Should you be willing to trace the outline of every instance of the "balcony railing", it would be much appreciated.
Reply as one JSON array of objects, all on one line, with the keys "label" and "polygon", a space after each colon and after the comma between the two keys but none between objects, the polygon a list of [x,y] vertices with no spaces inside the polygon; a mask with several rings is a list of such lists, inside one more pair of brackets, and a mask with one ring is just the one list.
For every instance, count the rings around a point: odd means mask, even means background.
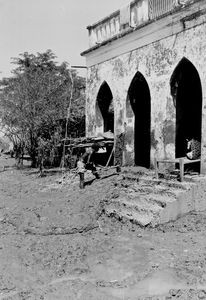
[{"label": "balcony railing", "polygon": [[98,22],[88,27],[89,35],[89,47],[93,47],[122,33],[130,29],[135,28],[149,21],[157,18],[162,16],[167,13],[173,11],[176,7],[188,4],[189,2],[193,2],[195,0],[134,0],[133,2]]},{"label": "balcony railing", "polygon": [[106,18],[91,26],[88,26],[89,34],[89,46],[91,47],[96,45],[97,44],[101,43],[106,40],[111,38],[116,35],[120,33],[120,18],[119,11],[116,11],[116,12]]},{"label": "balcony railing", "polygon": [[154,19],[159,17],[164,14],[173,10],[178,4],[178,0],[149,0],[149,13],[150,19]]}]

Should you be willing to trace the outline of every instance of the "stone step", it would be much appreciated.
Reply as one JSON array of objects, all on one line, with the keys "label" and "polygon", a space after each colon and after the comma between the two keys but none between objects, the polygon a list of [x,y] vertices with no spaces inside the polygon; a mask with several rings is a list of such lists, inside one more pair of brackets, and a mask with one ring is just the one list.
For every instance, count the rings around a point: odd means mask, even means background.
[{"label": "stone step", "polygon": [[133,211],[130,209],[125,207],[124,209],[118,208],[114,207],[116,206],[109,205],[106,209],[105,211],[108,216],[113,216],[117,218],[117,219],[124,220],[124,219],[132,221],[132,222],[141,226],[145,226],[151,224],[152,224],[154,218],[154,214],[153,214],[149,212],[145,213],[147,212],[142,213],[137,211]]},{"label": "stone step", "polygon": [[148,195],[152,193],[155,194],[163,195],[172,197],[176,197],[177,190],[175,189],[168,189],[167,187],[161,186],[157,185],[159,186],[142,185],[141,184],[139,185],[135,185],[132,187],[128,188],[128,193],[131,189],[131,194],[133,190],[133,192],[138,193],[144,195]]},{"label": "stone step", "polygon": [[160,179],[153,178],[147,177],[142,176],[139,180],[139,182],[142,182],[147,183],[153,185],[160,185],[165,186],[170,188],[186,190],[190,188],[190,186],[191,182],[180,182],[172,180]]},{"label": "stone step", "polygon": [[139,168],[132,168],[130,173],[127,168],[119,177],[117,183],[118,193],[119,197],[112,199],[107,205],[105,209],[106,214],[114,216],[121,220],[127,219],[142,226],[148,226],[146,225],[154,226],[174,220],[187,213],[194,210],[204,210],[206,207],[205,201],[206,195],[206,176],[189,175],[185,174],[185,182],[179,182],[175,180],[162,178],[158,179],[154,176],[154,172],[146,170],[141,171]]},{"label": "stone step", "polygon": [[155,203],[163,208],[167,205],[174,202],[175,200],[176,202],[176,197],[171,196],[167,195],[161,195],[152,193],[145,199],[150,203]]},{"label": "stone step", "polygon": [[134,167],[130,168],[126,167],[127,168],[123,167],[121,172],[124,177],[130,179],[128,180],[140,181],[145,179],[146,176],[147,180],[149,178],[153,180],[159,181],[164,183],[169,181],[173,183],[182,184],[183,184],[184,187],[184,184],[188,182],[193,182],[200,176],[202,176],[197,172],[185,172],[184,177],[184,182],[182,183],[178,182],[179,169],[173,171],[175,172],[169,174],[170,178],[167,179],[163,178],[156,179],[154,170],[144,169],[146,168],[140,167]]},{"label": "stone step", "polygon": [[155,214],[162,210],[163,207],[156,202],[155,201],[151,201],[145,197],[141,196],[135,198],[125,197],[121,197],[113,199],[112,199],[111,203],[117,208],[121,208],[124,209],[125,207],[132,210],[132,211],[145,212],[151,212]]},{"label": "stone step", "polygon": [[127,219],[142,226],[150,225],[154,227],[159,224],[174,220],[179,216],[194,209],[193,200],[193,190],[195,183],[191,181],[181,183],[179,182],[161,179],[157,179],[150,175],[138,176],[127,173],[120,177],[118,184],[120,193],[118,198],[112,199],[110,203],[107,206],[106,211],[107,215],[111,215],[116,217],[121,220],[123,219]]},{"label": "stone step", "polygon": [[192,182],[192,180],[190,180],[183,182],[179,182],[171,180],[159,179],[149,176],[142,176],[138,177],[134,175],[128,174],[126,175],[122,175],[122,176],[123,183],[124,181],[126,182],[121,185],[129,185],[129,182],[139,182],[137,183],[143,184],[143,183],[152,187],[157,186],[161,186],[167,188],[171,188],[185,190],[189,189]]},{"label": "stone step", "polygon": [[[187,189],[180,189],[178,188],[159,185],[157,185],[151,186],[150,184],[138,183],[134,182],[136,183],[130,184],[125,184],[127,185],[121,184],[120,190],[121,189],[125,194],[129,195],[133,195],[134,197],[137,195],[147,196],[150,195],[158,195],[160,198],[161,200],[164,196],[166,199],[171,197],[176,199],[181,194],[185,192],[191,188],[191,185],[189,185],[188,184]],[[194,183],[191,184],[194,185]]]},{"label": "stone step", "polygon": [[168,222],[177,218],[181,214],[187,213],[191,210],[187,204],[186,205],[184,197],[182,203],[182,197],[176,199],[172,197],[161,196],[157,194],[150,194],[146,196],[138,195],[133,198],[120,197],[118,198],[112,199],[110,203],[106,206],[105,211],[107,215],[116,217],[121,220],[123,219],[127,219],[133,222],[142,226],[150,225],[153,227],[159,224]]},{"label": "stone step", "polygon": [[[175,194],[170,195],[168,194],[161,195],[156,192],[152,191],[146,192],[140,192],[139,190],[135,190],[133,187],[121,192],[119,197],[111,200],[110,204],[106,207],[106,214],[114,216],[120,219],[127,219],[133,222],[142,226],[145,226],[149,224],[152,226],[154,226],[162,222],[170,221],[170,211],[173,211],[173,205],[175,209],[175,213],[171,212],[172,220],[174,213],[176,218],[176,213],[177,199]],[[165,216],[163,215],[165,210]]]},{"label": "stone step", "polygon": [[[129,193],[125,198],[128,197],[130,202],[133,201],[136,203],[146,203],[145,206],[148,205],[151,207],[151,206],[156,205],[163,208],[168,204],[173,202],[176,201],[177,197],[177,195],[172,195],[166,194],[168,195],[162,195],[155,193],[143,194],[142,192],[140,195],[137,193],[133,193],[134,196],[131,196],[133,195]],[[121,195],[120,197],[122,197]],[[118,201],[118,198],[117,199]]]}]

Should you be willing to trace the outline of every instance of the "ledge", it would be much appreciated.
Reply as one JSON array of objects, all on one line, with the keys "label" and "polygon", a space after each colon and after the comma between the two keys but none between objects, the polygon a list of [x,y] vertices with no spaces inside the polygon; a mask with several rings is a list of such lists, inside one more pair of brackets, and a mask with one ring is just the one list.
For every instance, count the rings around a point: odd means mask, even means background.
[{"label": "ledge", "polygon": [[[139,30],[151,24],[156,22],[161,19],[165,18],[181,11],[184,11],[188,9],[192,6],[196,5],[198,2],[202,2],[202,0],[196,0],[195,2],[189,3],[184,6],[181,6],[183,5],[177,7],[171,11],[161,15],[158,18],[152,19],[146,22],[141,24],[134,28],[130,27],[120,32],[119,34],[115,35],[111,38],[107,39],[102,42],[97,44],[94,46],[90,48],[89,48],[81,53],[80,54],[81,56],[85,56],[90,53],[98,49],[103,46],[105,46],[123,37]],[[117,13],[118,15],[119,10],[98,22],[92,25],[87,27],[89,29],[95,28],[95,27],[103,22],[105,22],[111,18],[112,17],[116,16]],[[131,3],[132,6],[136,1],[136,0]]]},{"label": "ledge", "polygon": [[206,6],[206,0],[198,0],[194,3],[190,3],[187,5],[179,7],[165,14],[160,16],[156,19],[150,20],[134,28],[130,28],[111,38],[81,53],[81,55],[86,57],[86,62],[87,68],[111,59],[118,56],[140,48],[181,32],[189,29],[194,25],[187,23],[191,19],[197,18],[201,15],[205,14]]}]

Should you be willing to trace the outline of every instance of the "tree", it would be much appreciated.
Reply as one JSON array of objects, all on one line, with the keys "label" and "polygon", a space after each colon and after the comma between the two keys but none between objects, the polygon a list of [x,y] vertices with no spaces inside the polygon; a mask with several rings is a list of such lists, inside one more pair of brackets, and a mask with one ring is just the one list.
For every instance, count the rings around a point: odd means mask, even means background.
[{"label": "tree", "polygon": [[[56,132],[63,134],[63,130],[58,128],[60,124],[59,120],[63,120],[65,126],[68,110],[70,111],[70,116],[67,129],[72,137],[79,124],[84,122],[84,105],[85,101],[84,94],[80,90],[85,88],[85,80],[77,75],[75,71],[68,68],[68,64],[65,62],[59,65],[55,61],[55,56],[50,49],[45,52],[35,55],[25,52],[18,57],[13,59],[13,63],[17,66],[13,71],[13,76],[9,78],[4,78],[0,83],[0,116],[1,122],[8,135],[15,143],[24,144],[32,160],[32,165],[36,167],[40,139],[42,144],[49,143]],[[84,126],[80,134],[84,135]]]}]

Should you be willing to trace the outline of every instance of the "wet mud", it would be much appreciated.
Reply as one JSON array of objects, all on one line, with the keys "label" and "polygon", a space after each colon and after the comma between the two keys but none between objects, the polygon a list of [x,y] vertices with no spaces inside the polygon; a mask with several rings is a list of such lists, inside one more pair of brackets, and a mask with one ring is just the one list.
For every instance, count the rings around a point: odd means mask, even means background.
[{"label": "wet mud", "polygon": [[[123,222],[104,216],[104,207],[111,198],[118,194],[120,176],[111,174],[100,180],[95,180],[83,190],[79,190],[79,178],[73,174],[64,174],[59,170],[46,172],[46,176],[41,178],[37,176],[37,170],[33,170],[26,166],[23,170],[17,170],[13,167],[14,161],[5,157],[0,157],[0,299],[70,299],[79,300],[174,299],[206,299],[206,212],[194,212],[170,223],[153,228],[142,228],[130,222]],[[90,174],[87,179],[92,179]]]}]

